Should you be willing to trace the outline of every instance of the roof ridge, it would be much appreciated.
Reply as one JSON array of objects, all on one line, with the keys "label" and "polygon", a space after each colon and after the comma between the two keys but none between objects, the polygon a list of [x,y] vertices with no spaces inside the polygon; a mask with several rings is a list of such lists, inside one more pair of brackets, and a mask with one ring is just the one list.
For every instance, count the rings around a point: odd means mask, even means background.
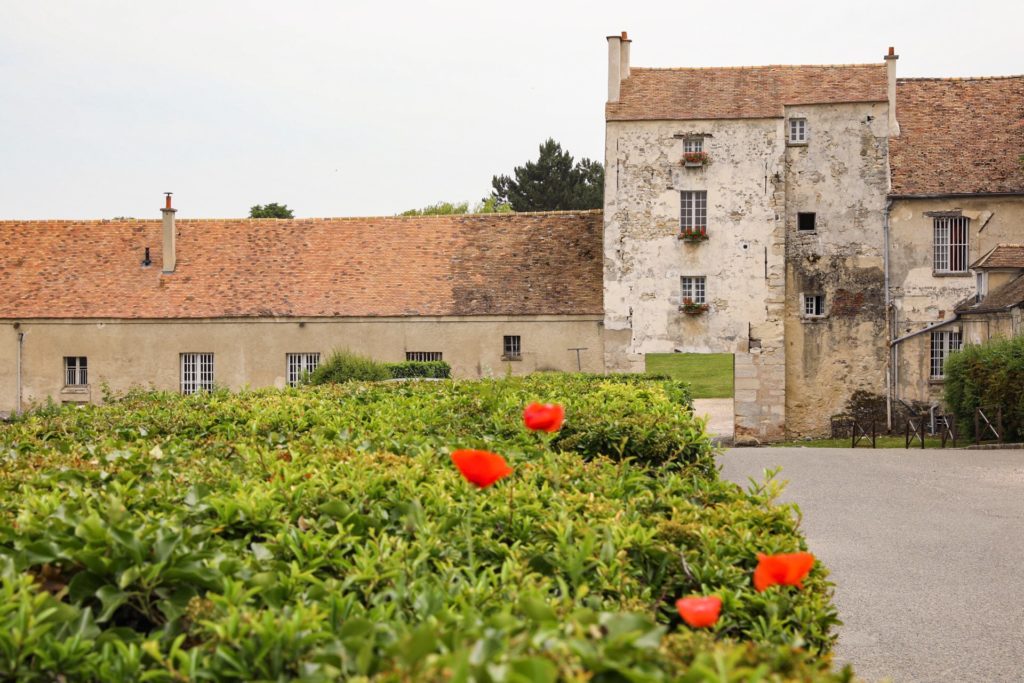
[{"label": "roof ridge", "polygon": [[1003,80],[1014,79],[1024,79],[1024,74],[1009,74],[1011,75],[988,76],[949,77],[905,77],[897,78],[897,82],[910,81],[937,81],[946,82],[969,81]]},{"label": "roof ridge", "polygon": [[827,64],[778,64],[756,65],[721,66],[689,67],[642,67],[630,66],[631,71],[692,71],[722,69],[731,69],[735,70],[742,69],[771,68],[801,68],[848,67],[866,67],[885,68],[884,62],[877,63],[849,63]]},{"label": "roof ridge", "polygon": [[[604,209],[588,209],[584,210],[560,210],[525,212],[477,213],[403,216],[399,215],[351,216],[327,217],[303,217],[287,219],[238,217],[226,218],[178,218],[176,222],[207,222],[244,221],[250,222],[265,221],[279,221],[283,223],[290,221],[359,221],[388,219],[411,220],[463,218],[484,216],[506,218],[505,217],[575,215],[590,215],[602,213]],[[104,219],[100,218],[56,219],[0,219],[0,225],[35,223],[57,224],[100,223],[122,224],[126,223],[161,222],[160,218]]]}]

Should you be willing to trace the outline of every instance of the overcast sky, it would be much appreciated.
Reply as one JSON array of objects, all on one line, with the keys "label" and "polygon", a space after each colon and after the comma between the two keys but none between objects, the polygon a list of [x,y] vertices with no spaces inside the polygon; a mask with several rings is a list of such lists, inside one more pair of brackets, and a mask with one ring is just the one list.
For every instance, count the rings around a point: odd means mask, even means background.
[{"label": "overcast sky", "polygon": [[552,136],[577,157],[602,158],[607,34],[629,30],[634,66],[700,66],[787,63],[860,63],[880,60],[888,44],[897,47],[901,77],[1024,74],[1024,3],[1018,1],[758,2],[519,1],[373,2],[366,1],[140,0],[0,0],[0,218],[60,218],[159,217],[163,191],[175,191],[179,217],[244,217],[253,203],[286,202],[300,216],[388,215],[441,200],[478,200],[490,192],[490,177],[534,157],[541,140]]}]

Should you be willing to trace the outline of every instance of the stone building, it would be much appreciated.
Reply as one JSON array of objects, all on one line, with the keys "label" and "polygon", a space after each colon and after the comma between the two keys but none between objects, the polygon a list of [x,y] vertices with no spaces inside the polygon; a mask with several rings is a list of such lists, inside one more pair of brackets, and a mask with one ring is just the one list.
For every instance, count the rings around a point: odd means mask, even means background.
[{"label": "stone building", "polygon": [[169,205],[160,220],[88,221],[0,221],[0,413],[10,413],[50,399],[59,403],[99,401],[104,384],[116,392],[135,386],[187,392],[209,387],[286,386],[332,351],[343,347],[384,360],[444,359],[459,377],[499,376],[554,369],[602,372],[601,212],[291,220],[177,220]]},{"label": "stone building", "polygon": [[938,401],[941,377],[928,376],[936,362],[934,344],[955,347],[960,338],[935,326],[952,323],[957,304],[974,295],[968,265],[988,249],[1023,230],[1024,180],[1018,161],[1024,150],[1022,79],[897,79],[894,49],[876,64],[653,69],[632,67],[628,36],[609,36],[604,252],[605,364],[609,369],[643,370],[646,353],[719,352],[734,354],[736,437],[766,440],[825,433],[831,415],[845,411],[853,395]]}]

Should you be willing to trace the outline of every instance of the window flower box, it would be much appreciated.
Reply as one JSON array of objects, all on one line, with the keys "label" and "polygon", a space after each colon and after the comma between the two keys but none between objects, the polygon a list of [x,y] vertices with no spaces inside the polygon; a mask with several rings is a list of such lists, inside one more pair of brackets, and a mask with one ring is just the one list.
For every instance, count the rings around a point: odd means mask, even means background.
[{"label": "window flower box", "polygon": [[686,152],[683,156],[683,166],[689,168],[698,168],[707,165],[710,161],[709,155],[703,151],[698,151],[694,152]]},{"label": "window flower box", "polygon": [[679,310],[684,313],[691,316],[697,316],[702,315],[709,310],[709,305],[706,303],[695,303],[692,299],[686,298],[680,306]]},{"label": "window flower box", "polygon": [[709,238],[707,234],[706,228],[684,228],[680,234],[679,239],[689,242],[700,242],[707,241]]}]

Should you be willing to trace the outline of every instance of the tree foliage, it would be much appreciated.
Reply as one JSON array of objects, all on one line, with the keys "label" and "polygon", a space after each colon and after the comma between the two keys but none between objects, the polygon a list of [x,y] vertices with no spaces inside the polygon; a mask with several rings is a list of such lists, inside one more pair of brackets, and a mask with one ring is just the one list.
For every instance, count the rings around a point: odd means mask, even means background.
[{"label": "tree foliage", "polygon": [[[1014,441],[1024,439],[1024,337],[1015,337],[1011,339],[994,339],[982,345],[967,345],[960,351],[950,355],[946,361],[944,371],[945,378],[944,387],[946,403],[956,416],[961,433],[974,437],[974,412],[976,408],[1002,407],[1003,426],[1006,432],[1003,440]],[[992,410],[985,411],[994,414]]]},{"label": "tree foliage", "polygon": [[494,197],[489,197],[470,207],[469,202],[462,202],[456,203],[444,201],[429,205],[421,209],[410,209],[398,215],[405,216],[450,215],[466,214],[470,213],[474,214],[503,213],[512,212],[512,207],[507,204],[499,203]]},{"label": "tree foliage", "polygon": [[515,167],[512,177],[505,175],[493,176],[491,199],[501,205],[508,205],[515,211],[581,210],[603,208],[603,194],[604,170],[601,163],[584,158],[575,163],[572,155],[554,140],[550,138],[539,147],[539,155],[536,161],[528,161],[522,166]]},{"label": "tree foliage", "polygon": [[264,205],[255,205],[250,208],[250,218],[266,218],[289,219],[294,218],[293,211],[284,204],[279,204],[275,202]]}]

